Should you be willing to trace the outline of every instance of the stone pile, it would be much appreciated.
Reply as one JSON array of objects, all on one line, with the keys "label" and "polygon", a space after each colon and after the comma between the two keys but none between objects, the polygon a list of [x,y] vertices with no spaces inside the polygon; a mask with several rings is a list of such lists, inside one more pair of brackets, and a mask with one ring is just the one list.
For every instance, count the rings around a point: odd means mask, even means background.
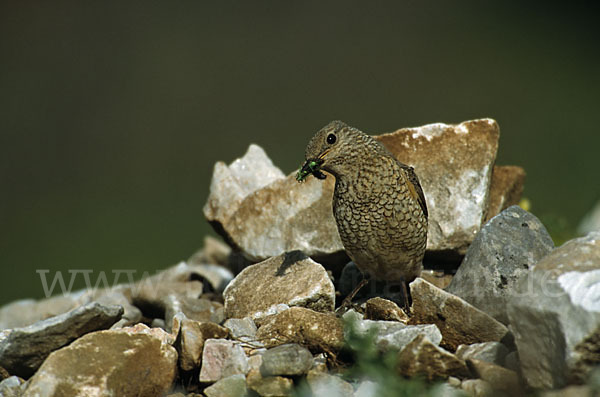
[{"label": "stone pile", "polygon": [[[297,395],[370,397],[398,393],[442,395],[521,395],[528,391],[546,393],[576,392],[592,394],[600,357],[600,232],[592,232],[555,249],[543,225],[532,214],[512,204],[520,199],[524,174],[520,168],[494,166],[499,128],[492,119],[451,125],[437,124],[377,136],[398,157],[415,167],[421,176],[431,214],[429,253],[437,258],[463,259],[454,276],[427,271],[411,283],[412,304],[408,313],[394,302],[394,291],[373,288],[345,313],[336,313],[342,290],[351,289],[358,280],[354,263],[338,271],[345,258],[331,215],[332,178],[299,184],[276,169],[260,147],[252,145],[245,156],[228,166],[218,162],[204,213],[232,248],[208,237],[203,248],[187,261],[142,280],[105,289],[92,289],[39,301],[18,301],[0,308],[0,396],[284,396]],[[416,384],[407,379],[415,377],[423,380]]]}]

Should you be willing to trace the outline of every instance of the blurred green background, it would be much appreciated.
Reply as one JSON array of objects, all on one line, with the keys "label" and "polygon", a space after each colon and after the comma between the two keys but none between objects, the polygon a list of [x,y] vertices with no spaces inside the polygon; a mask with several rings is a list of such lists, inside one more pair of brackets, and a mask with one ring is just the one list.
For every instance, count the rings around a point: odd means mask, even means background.
[{"label": "blurred green background", "polygon": [[341,119],[371,134],[435,122],[454,122],[483,117],[494,117],[502,127],[498,163],[522,165],[528,173],[525,196],[532,200],[532,212],[569,234],[600,197],[598,116],[600,84],[599,9],[595,2],[531,2],[501,1],[287,2],[279,1],[225,2],[4,2],[0,6],[0,305],[15,299],[44,296],[37,269],[50,269],[49,275],[70,269],[93,269],[93,281],[100,270],[133,269],[152,272],[186,258],[202,245],[203,236],[211,231],[202,214],[214,162],[241,157],[250,143],[259,143],[286,174],[302,162],[304,147],[314,132],[332,119]]}]

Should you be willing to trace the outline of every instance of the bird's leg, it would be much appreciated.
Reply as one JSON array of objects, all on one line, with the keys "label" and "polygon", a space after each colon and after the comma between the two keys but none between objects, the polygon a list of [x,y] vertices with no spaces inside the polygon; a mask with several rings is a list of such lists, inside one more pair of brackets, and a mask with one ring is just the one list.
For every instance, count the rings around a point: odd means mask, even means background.
[{"label": "bird's leg", "polygon": [[401,296],[402,302],[402,308],[405,312],[406,313],[410,315],[410,293],[408,284],[402,276],[400,280],[400,285],[402,297]]},{"label": "bird's leg", "polygon": [[369,281],[369,276],[365,275],[364,274],[362,279],[356,286],[352,291],[352,292],[345,297],[341,304],[336,311],[338,313],[345,313],[351,306],[351,302],[354,297]]}]

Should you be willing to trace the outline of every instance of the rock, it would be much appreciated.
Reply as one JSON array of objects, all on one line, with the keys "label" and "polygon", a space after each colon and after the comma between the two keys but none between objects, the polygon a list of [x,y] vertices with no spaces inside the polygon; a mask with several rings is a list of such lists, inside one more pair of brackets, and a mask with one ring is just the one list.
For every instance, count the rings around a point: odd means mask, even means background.
[{"label": "rock", "polygon": [[209,339],[205,341],[202,357],[202,364],[199,378],[200,382],[215,382],[221,379],[232,375],[239,374],[245,375],[248,371],[248,360],[244,351],[240,345],[233,341],[221,339]]},{"label": "rock", "polygon": [[487,223],[492,218],[507,208],[513,205],[517,205],[520,201],[524,186],[525,178],[526,174],[523,168],[516,166],[494,166],[492,174],[489,196],[489,201],[486,219],[483,223]]},{"label": "rock", "polygon": [[24,327],[35,323],[67,312],[80,306],[77,295],[68,295],[64,296],[60,295],[53,297],[37,301],[32,299],[20,300],[10,303],[0,308],[0,329],[4,329]]},{"label": "rock", "polygon": [[515,373],[520,373],[521,369],[520,370],[521,367],[519,358],[518,353],[517,351],[514,351],[507,354],[504,361],[504,367],[511,370],[517,372]]},{"label": "rock", "polygon": [[123,307],[124,311],[120,320],[114,324],[111,328],[121,328],[134,325],[142,321],[143,316],[141,310],[135,306],[133,306],[125,296],[121,292],[115,291],[107,291],[106,293],[100,294],[96,300],[99,303],[105,305],[118,305]]},{"label": "rock", "polygon": [[278,180],[283,179],[284,175],[279,168],[275,167],[264,151],[259,145],[251,144],[243,158],[237,159],[228,166],[221,162],[215,164],[208,200],[204,208],[204,213],[207,219],[212,222],[216,221],[226,223],[234,214],[235,209],[240,205],[244,198],[257,190]]},{"label": "rock", "polygon": [[391,133],[376,136],[399,160],[415,168],[424,191],[429,212],[428,251],[442,251],[451,250],[463,255],[480,228],[487,212],[492,171],[498,146],[499,132],[498,124],[493,119],[481,119],[463,122],[457,125],[438,123],[415,128],[404,128]]},{"label": "rock", "polygon": [[397,322],[407,323],[409,319],[405,312],[395,303],[389,300],[378,297],[369,299],[366,303],[365,319],[371,320],[399,321]]},{"label": "rock", "polygon": [[331,195],[333,191],[333,182],[332,177],[324,183],[310,178],[306,184],[298,184],[293,173],[286,177],[273,164],[260,147],[252,144],[245,156],[233,162],[229,167],[219,161],[215,166],[208,199],[204,209],[205,216],[217,232],[221,234],[250,260],[259,261],[291,251],[300,250],[313,257],[321,257],[333,254],[339,255],[343,249],[333,217],[331,202]]},{"label": "rock", "polygon": [[308,348],[313,352],[333,352],[338,351],[344,346],[343,327],[342,322],[335,315],[316,312],[309,309],[298,307],[293,307],[283,312],[266,318],[258,330],[257,335],[257,339],[265,344],[265,347],[269,348],[287,343],[297,343]]},{"label": "rock", "polygon": [[231,248],[220,240],[210,236],[204,236],[204,246],[198,251],[193,254],[187,261],[188,264],[193,265],[216,264],[224,267],[228,266],[229,257],[232,252]]},{"label": "rock", "polygon": [[22,387],[24,381],[16,376],[10,376],[0,382],[0,396],[5,397],[20,397],[23,392],[23,385]]},{"label": "rock", "polygon": [[598,201],[593,209],[588,213],[584,217],[580,223],[577,230],[581,235],[585,235],[593,231],[600,231],[600,201]]},{"label": "rock", "polygon": [[425,335],[419,335],[402,350],[398,353],[397,366],[397,370],[400,375],[412,377],[419,375],[424,377],[429,380],[440,379],[445,379],[451,376],[461,378],[465,378],[469,376],[469,372],[464,361],[459,359],[451,353],[429,341]]},{"label": "rock", "polygon": [[260,370],[262,376],[275,376],[279,375],[296,376],[306,374],[311,367],[313,362],[313,357],[309,350],[297,344],[284,344],[267,350],[262,356],[262,363]]},{"label": "rock", "polygon": [[380,386],[375,382],[368,380],[362,380],[358,385],[357,389],[354,393],[354,397],[376,397],[381,395],[379,390]]},{"label": "rock", "polygon": [[522,374],[529,386],[536,388],[556,388],[564,386],[569,382],[581,382],[585,380],[590,369],[600,361],[600,298],[600,232],[591,232],[585,237],[574,239],[555,249],[535,265],[530,273],[520,282],[517,292],[509,302],[508,315],[520,358]]},{"label": "rock", "polygon": [[181,324],[179,344],[179,365],[182,370],[189,371],[199,367],[201,362],[203,349],[205,341],[209,339],[217,339],[226,338],[230,332],[226,328],[222,327],[215,323],[207,322],[200,322],[188,319],[184,319]]},{"label": "rock", "polygon": [[223,325],[228,329],[232,337],[237,340],[245,342],[252,342],[256,341],[256,336],[257,328],[253,320],[249,317],[242,318],[231,318],[226,320]]},{"label": "rock", "polygon": [[263,377],[259,370],[253,370],[248,373],[246,380],[248,388],[249,388],[255,392],[260,396],[291,396],[293,389],[293,380],[282,376]]},{"label": "rock", "polygon": [[450,376],[447,380],[447,384],[452,387],[456,388],[460,388],[462,381],[458,378]]},{"label": "rock", "polygon": [[323,353],[319,353],[313,357],[312,365],[311,366],[310,371],[321,372],[328,372],[327,359],[326,355]]},{"label": "rock", "polygon": [[509,324],[506,312],[507,301],[513,294],[518,281],[525,276],[534,265],[554,248],[553,242],[542,223],[533,215],[517,206],[512,206],[490,220],[477,235],[469,248],[463,261],[446,291],[460,297],[505,324]]},{"label": "rock", "polygon": [[501,340],[508,334],[508,330],[504,325],[460,298],[442,290],[417,277],[410,285],[413,301],[412,310],[413,314],[409,324],[435,324],[439,329],[443,337],[441,346],[454,352],[459,345]]},{"label": "rock", "polygon": [[424,269],[421,273],[420,277],[426,281],[441,289],[444,289],[451,283],[453,276],[452,274],[447,274],[442,271],[429,269]]},{"label": "rock", "polygon": [[94,332],[81,337],[69,345],[51,353],[36,373],[29,381],[24,397],[34,396],[39,397],[53,396],[58,397],[83,393],[100,396],[115,395],[124,396],[158,396],[166,394],[175,379],[177,364],[177,353],[171,345],[165,342],[169,335],[158,329],[150,329],[141,325],[136,327]]},{"label": "rock", "polygon": [[487,382],[481,379],[469,379],[462,381],[461,385],[461,389],[466,392],[468,396],[477,397],[492,397],[497,395],[491,385]]},{"label": "rock", "polygon": [[204,389],[203,393],[208,397],[244,397],[248,396],[248,390],[246,386],[246,377],[242,374],[237,374],[222,379],[210,386]]},{"label": "rock", "polygon": [[546,391],[540,394],[541,397],[591,397],[597,395],[597,389],[594,389],[588,385],[573,385],[558,390]]},{"label": "rock", "polygon": [[95,302],[80,307],[68,312],[36,323],[27,327],[14,329],[0,342],[0,366],[4,367],[12,374],[27,378],[33,374],[51,352],[66,345],[84,334],[94,331],[108,328],[113,324],[118,321],[123,313],[123,308],[119,306],[105,306]]},{"label": "rock", "polygon": [[311,371],[306,378],[306,380],[312,391],[312,395],[317,396],[342,397],[353,396],[354,390],[351,384],[341,379],[340,377],[321,372],[315,372]]},{"label": "rock", "polygon": [[326,271],[322,266],[298,251],[293,251],[266,260],[246,268],[227,286],[224,293],[225,313],[228,318],[241,318],[249,316],[255,319],[276,313],[288,307],[295,306],[307,307],[317,311],[332,311],[335,303],[335,292],[334,287]]},{"label": "rock", "polygon": [[202,298],[201,299],[183,296],[169,295],[163,299],[165,307],[165,324],[173,324],[173,319],[178,313],[182,313],[186,318],[201,322],[206,322],[221,323],[224,319],[224,309],[221,303]]},{"label": "rock", "polygon": [[509,351],[504,345],[498,342],[485,342],[483,343],[477,343],[470,345],[462,345],[458,346],[455,355],[462,360],[473,359],[504,366],[506,356],[508,355]]},{"label": "rock", "polygon": [[352,325],[344,330],[345,339],[349,340],[351,330],[360,336],[365,336],[371,332],[374,332],[374,344],[380,351],[384,352],[392,350],[401,350],[410,343],[417,337],[421,335],[425,335],[431,343],[438,345],[443,338],[438,328],[434,324],[412,325],[406,325],[402,323],[394,321],[383,321],[361,320],[358,314],[352,310],[344,314],[343,319]]},{"label": "rock", "polygon": [[479,378],[489,383],[494,391],[502,391],[510,394],[511,395],[523,395],[524,391],[520,383],[518,375],[513,371],[491,363],[474,359],[468,359],[466,362],[469,369]]}]

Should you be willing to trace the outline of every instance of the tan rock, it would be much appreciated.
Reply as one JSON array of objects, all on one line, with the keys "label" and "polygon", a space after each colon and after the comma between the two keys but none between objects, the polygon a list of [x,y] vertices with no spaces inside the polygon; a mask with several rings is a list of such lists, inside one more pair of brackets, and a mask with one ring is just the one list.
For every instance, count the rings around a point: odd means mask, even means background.
[{"label": "tan rock", "polygon": [[507,335],[508,329],[504,325],[493,318],[460,298],[442,290],[422,279],[418,278],[410,284],[411,294],[413,299],[411,324],[435,324],[441,332],[443,337],[441,346],[454,352],[460,344],[469,344],[492,341],[499,341]]},{"label": "tan rock", "polygon": [[397,370],[400,375],[412,377],[419,375],[424,377],[429,380],[440,379],[445,379],[451,376],[462,378],[469,377],[469,372],[464,361],[459,359],[451,353],[436,345],[429,341],[424,335],[419,335],[398,354]]},{"label": "tan rock", "polygon": [[225,313],[227,317],[241,318],[249,316],[256,320],[267,315],[273,314],[292,306],[303,306],[319,311],[333,311],[335,299],[335,292],[333,284],[326,271],[322,266],[298,251],[293,251],[266,260],[246,268],[229,284],[224,293]]},{"label": "tan rock", "polygon": [[182,370],[189,371],[199,367],[201,363],[202,354],[204,343],[207,339],[215,339],[226,338],[230,332],[227,329],[215,323],[207,322],[200,322],[188,319],[184,319],[181,324],[180,336],[178,345],[179,357],[179,365]]},{"label": "tan rock", "polygon": [[294,307],[281,313],[266,318],[258,330],[257,335],[257,339],[265,344],[267,348],[287,343],[296,343],[308,347],[313,353],[318,352],[333,352],[338,351],[344,346],[343,326],[341,320],[333,314],[320,313],[309,309],[297,307]]},{"label": "tan rock", "polygon": [[267,397],[274,396],[272,397],[288,396],[292,396],[293,386],[293,381],[292,379],[280,376],[271,376],[263,377],[259,370],[251,370],[246,377],[246,381],[248,388],[258,393],[258,395]]},{"label": "tan rock", "polygon": [[461,386],[462,390],[467,393],[468,396],[475,397],[497,397],[497,394],[489,383],[481,379],[469,379],[462,381]]},{"label": "tan rock", "polygon": [[420,277],[425,280],[437,287],[441,289],[445,289],[451,282],[453,278],[453,274],[447,274],[442,271],[440,271],[429,269],[424,269],[421,273]]},{"label": "tan rock", "polygon": [[492,173],[489,196],[489,202],[487,211],[487,215],[484,221],[485,224],[493,217],[510,206],[519,204],[524,187],[526,173],[522,167],[514,166],[494,166]]},{"label": "tan rock", "polygon": [[278,168],[274,167],[271,161],[260,147],[252,144],[246,154],[228,166],[221,162],[215,165],[208,199],[204,209],[205,217],[225,239],[241,250],[246,257],[253,261],[261,261],[284,252],[300,250],[311,256],[321,256],[338,253],[343,249],[333,217],[331,203],[331,194],[322,194],[326,191],[333,193],[333,179],[323,182],[312,179],[305,184],[298,184],[293,174],[285,177]]},{"label": "tan rock", "polygon": [[367,300],[366,305],[365,314],[364,318],[368,320],[398,321],[404,323],[408,323],[409,318],[403,310],[395,303],[389,300],[378,297]]},{"label": "tan rock", "polygon": [[404,128],[391,133],[375,136],[401,161],[415,168],[424,191],[429,212],[428,251],[456,250],[463,255],[484,221],[487,212],[492,171],[498,146],[499,132],[498,124],[492,119],[469,120],[457,125],[438,123],[415,128]]},{"label": "tan rock", "polygon": [[491,363],[474,359],[468,359],[466,362],[469,369],[479,378],[489,383],[494,390],[506,392],[512,395],[523,395],[524,391],[521,385],[518,375],[513,371]]},{"label": "tan rock", "polygon": [[157,396],[165,394],[170,388],[175,378],[177,366],[177,353],[172,346],[164,342],[166,338],[159,335],[160,331],[148,332],[147,327],[138,327],[137,330],[127,328],[94,332],[81,337],[68,346],[53,352],[30,380],[24,395],[40,397],[51,396],[55,397],[80,395],[84,390],[87,395],[101,396],[112,395],[127,396]]}]

